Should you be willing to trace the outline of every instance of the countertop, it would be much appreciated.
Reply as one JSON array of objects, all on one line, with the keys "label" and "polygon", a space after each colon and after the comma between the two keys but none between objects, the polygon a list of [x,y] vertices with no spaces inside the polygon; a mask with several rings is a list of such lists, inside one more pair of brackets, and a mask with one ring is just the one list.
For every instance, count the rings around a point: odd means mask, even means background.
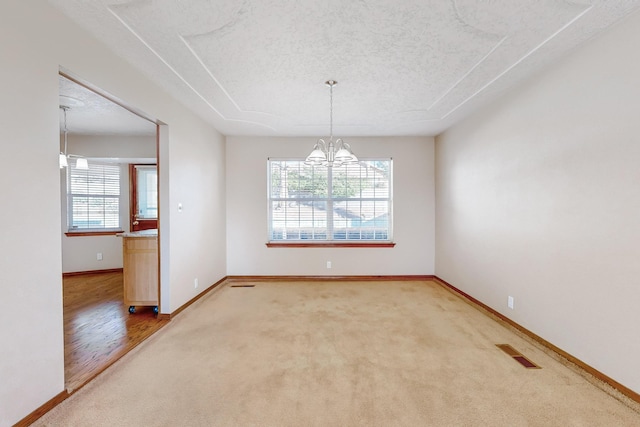
[{"label": "countertop", "polygon": [[156,229],[148,229],[150,230],[146,230],[131,232],[126,232],[117,234],[117,236],[131,238],[155,237],[159,236],[158,235],[158,230]]}]

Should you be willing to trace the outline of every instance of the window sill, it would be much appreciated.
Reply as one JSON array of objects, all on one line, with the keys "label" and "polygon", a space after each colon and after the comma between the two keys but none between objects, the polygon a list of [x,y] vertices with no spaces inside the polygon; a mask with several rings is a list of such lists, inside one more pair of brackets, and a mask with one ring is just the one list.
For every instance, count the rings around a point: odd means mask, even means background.
[{"label": "window sill", "polygon": [[295,242],[269,242],[265,245],[270,248],[315,248],[319,247],[324,248],[393,248],[396,244],[392,242],[329,242],[317,243]]},{"label": "window sill", "polygon": [[76,237],[97,236],[101,236],[116,235],[124,232],[121,230],[98,231],[97,231],[86,230],[88,231],[73,231],[65,232],[66,237]]}]

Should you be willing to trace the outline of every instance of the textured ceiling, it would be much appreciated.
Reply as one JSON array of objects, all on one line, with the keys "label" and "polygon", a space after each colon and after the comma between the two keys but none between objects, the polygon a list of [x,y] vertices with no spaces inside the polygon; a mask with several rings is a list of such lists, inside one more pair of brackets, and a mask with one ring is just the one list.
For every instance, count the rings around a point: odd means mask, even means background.
[{"label": "textured ceiling", "polygon": [[[68,107],[66,115],[67,129],[70,134],[109,135],[123,134],[130,135],[154,135],[156,131],[156,125],[149,121],[138,116],[109,100],[82,86],[62,76],[59,76],[59,105]],[[60,130],[64,129],[64,112],[60,110]]]},{"label": "textured ceiling", "polygon": [[334,134],[341,136],[367,135],[435,135],[591,37],[640,7],[639,0],[242,0],[48,0],[227,135],[277,135],[322,136],[329,132],[329,92],[324,82],[330,78],[339,81],[334,92]]}]

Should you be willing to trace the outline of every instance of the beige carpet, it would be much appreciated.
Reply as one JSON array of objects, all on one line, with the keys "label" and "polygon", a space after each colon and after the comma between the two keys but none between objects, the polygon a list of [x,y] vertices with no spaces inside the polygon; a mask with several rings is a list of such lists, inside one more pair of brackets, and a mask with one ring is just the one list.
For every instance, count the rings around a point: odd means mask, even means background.
[{"label": "beige carpet", "polygon": [[[59,426],[528,426],[640,426],[640,413],[591,383],[537,347],[435,283],[422,281],[400,282],[255,282],[253,288],[223,286],[193,305],[150,339],[38,421],[36,425]],[[495,346],[499,343],[508,343],[543,368],[527,370]]]}]

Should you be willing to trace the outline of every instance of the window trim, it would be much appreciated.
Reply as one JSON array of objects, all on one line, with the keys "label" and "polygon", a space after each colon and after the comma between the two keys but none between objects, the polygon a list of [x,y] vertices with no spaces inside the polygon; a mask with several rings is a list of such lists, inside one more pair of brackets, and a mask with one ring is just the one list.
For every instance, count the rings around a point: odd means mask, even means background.
[{"label": "window trim", "polygon": [[[268,224],[266,248],[271,248],[394,248],[396,244],[393,239],[393,167],[393,157],[360,158],[360,161],[390,161],[390,183],[391,185],[389,199],[390,216],[392,219],[388,226],[388,234],[391,235],[391,239],[385,240],[375,240],[371,239],[365,240],[304,240],[300,239],[296,240],[271,240],[271,233],[272,219],[270,210],[271,208],[270,203],[273,199],[271,197],[271,171],[270,162],[275,161],[305,161],[301,158],[276,158],[267,158],[267,212]],[[333,184],[331,169],[328,175],[331,179],[328,183],[329,187]]]},{"label": "window trim", "polygon": [[122,229],[105,231],[103,230],[95,230],[93,231],[89,229],[82,229],[82,231],[68,231],[64,233],[67,237],[75,237],[98,236],[104,236],[115,235],[125,232]]},{"label": "window trim", "polygon": [[280,248],[287,247],[306,248],[313,247],[336,248],[340,247],[345,248],[349,247],[350,248],[356,247],[363,248],[391,248],[395,247],[396,243],[392,241],[381,241],[377,242],[370,240],[361,242],[353,241],[344,242],[334,241],[330,242],[326,241],[321,241],[318,243],[304,243],[300,241],[271,241],[266,243],[267,248]]}]

